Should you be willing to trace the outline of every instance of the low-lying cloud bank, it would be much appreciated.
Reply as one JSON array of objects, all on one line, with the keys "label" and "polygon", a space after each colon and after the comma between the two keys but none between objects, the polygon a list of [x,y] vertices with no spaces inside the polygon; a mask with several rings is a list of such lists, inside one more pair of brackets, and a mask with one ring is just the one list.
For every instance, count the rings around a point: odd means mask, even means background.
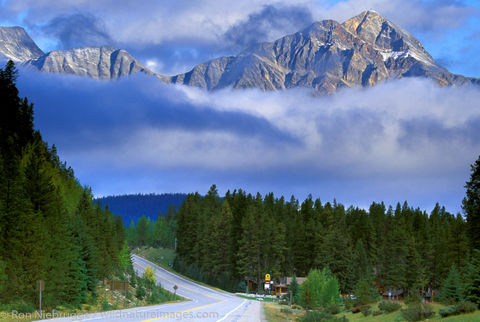
[{"label": "low-lying cloud bank", "polygon": [[301,89],[278,92],[262,92],[258,90],[223,90],[211,93],[194,88],[165,85],[155,79],[141,75],[112,82],[101,82],[70,76],[44,74],[22,70],[19,80],[20,93],[35,103],[36,124],[48,142],[56,144],[61,156],[75,169],[82,183],[90,185],[98,195],[134,192],[199,191],[204,192],[215,182],[223,193],[228,189],[243,188],[250,192],[262,191],[303,198],[309,193],[326,201],[334,198],[347,204],[366,206],[372,201],[396,202],[406,200],[423,208],[430,208],[437,201],[458,212],[464,192],[463,185],[469,174],[469,166],[477,158],[480,151],[480,90],[476,88],[440,88],[427,80],[407,79],[388,82],[369,89],[358,88],[346,89],[329,97],[314,97],[308,89]]}]

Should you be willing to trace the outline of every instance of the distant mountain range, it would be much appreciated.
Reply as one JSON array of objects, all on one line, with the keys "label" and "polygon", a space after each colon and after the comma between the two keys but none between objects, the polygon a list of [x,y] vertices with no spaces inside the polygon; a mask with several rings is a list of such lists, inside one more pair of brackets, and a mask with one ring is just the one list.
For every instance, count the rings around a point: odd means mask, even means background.
[{"label": "distant mountain range", "polygon": [[373,86],[384,80],[408,77],[422,77],[434,80],[441,86],[475,84],[480,86],[480,79],[461,76],[451,73],[437,63],[414,36],[374,11],[368,10],[340,24],[332,20],[317,22],[294,34],[283,37],[273,42],[264,42],[246,49],[235,56],[217,58],[196,66],[189,72],[173,76],[159,75],[148,69],[126,51],[109,47],[84,47],[67,50],[58,50],[44,54],[21,27],[0,27],[0,56],[4,57],[45,72],[72,74],[99,79],[114,79],[140,72],[157,77],[167,83],[182,84],[212,90],[228,87],[239,88],[258,88],[264,90],[277,90],[298,87],[312,88],[319,93],[332,93],[342,87],[365,86]]},{"label": "distant mountain range", "polygon": [[173,193],[169,194],[136,194],[124,195],[110,196],[94,199],[94,201],[99,201],[103,209],[108,204],[108,208],[115,214],[121,216],[125,226],[128,226],[132,220],[136,223],[139,218],[144,215],[152,219],[156,220],[160,214],[165,216],[169,207],[174,206],[177,210],[186,198],[186,194],[178,193]]}]

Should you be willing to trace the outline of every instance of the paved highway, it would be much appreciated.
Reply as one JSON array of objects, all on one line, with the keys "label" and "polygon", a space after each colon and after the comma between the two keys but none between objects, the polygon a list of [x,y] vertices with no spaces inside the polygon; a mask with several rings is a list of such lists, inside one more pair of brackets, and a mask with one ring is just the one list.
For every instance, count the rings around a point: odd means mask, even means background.
[{"label": "paved highway", "polygon": [[182,302],[136,308],[88,314],[74,317],[67,317],[52,319],[52,321],[96,321],[100,322],[113,321],[140,321],[144,322],[159,321],[234,321],[242,322],[263,321],[263,307],[261,302],[243,299],[230,293],[217,291],[200,285],[182,278],[136,255],[132,255],[132,259],[134,268],[139,275],[142,275],[147,266],[151,266],[155,271],[156,280],[167,290],[173,291],[173,285],[177,286],[177,294],[189,300]]}]

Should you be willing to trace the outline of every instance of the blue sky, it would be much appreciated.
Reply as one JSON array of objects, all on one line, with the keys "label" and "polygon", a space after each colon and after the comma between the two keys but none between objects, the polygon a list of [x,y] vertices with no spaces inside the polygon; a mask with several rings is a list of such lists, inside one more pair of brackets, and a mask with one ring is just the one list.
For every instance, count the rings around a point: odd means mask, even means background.
[{"label": "blue sky", "polygon": [[[305,198],[309,193],[326,201],[336,198],[339,202],[366,207],[373,201],[400,202],[406,201],[429,211],[437,201],[451,211],[459,211],[470,164],[474,162],[480,150],[480,90],[471,88],[439,88],[427,81],[413,79],[389,82],[367,90],[349,89],[327,98],[314,98],[301,89],[269,94],[253,90],[208,93],[195,89],[163,85],[154,79],[138,76],[114,82],[102,82],[70,76],[40,74],[22,70],[19,80],[20,92],[35,103],[36,125],[49,143],[55,143],[62,158],[71,165],[82,183],[91,186],[97,195],[145,192],[206,192],[214,182],[221,192],[241,188],[249,191]],[[160,73],[173,74],[187,71],[196,64],[221,55],[232,55],[254,42],[272,40],[305,27],[315,20],[334,19],[341,22],[367,9],[374,9],[415,35],[436,60],[453,72],[480,78],[480,66],[476,63],[480,54],[480,7],[476,1],[367,0],[363,1],[290,1],[246,0],[241,2],[201,0],[195,2],[179,0],[133,2],[124,0],[69,0],[63,1],[5,0],[1,2],[0,21],[3,25],[22,25],[44,51],[88,45],[109,45],[126,49],[146,65]]]}]

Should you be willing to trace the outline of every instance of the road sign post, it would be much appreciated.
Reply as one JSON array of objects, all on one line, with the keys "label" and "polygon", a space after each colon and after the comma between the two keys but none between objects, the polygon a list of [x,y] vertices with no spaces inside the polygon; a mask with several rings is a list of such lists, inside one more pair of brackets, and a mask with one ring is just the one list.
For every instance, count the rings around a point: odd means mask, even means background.
[{"label": "road sign post", "polygon": [[39,308],[40,314],[42,317],[42,292],[44,289],[44,281],[42,280],[38,280],[37,283],[37,287],[39,291]]},{"label": "road sign post", "polygon": [[176,292],[178,288],[178,286],[176,285],[173,286],[174,292],[174,300],[176,300]]}]

